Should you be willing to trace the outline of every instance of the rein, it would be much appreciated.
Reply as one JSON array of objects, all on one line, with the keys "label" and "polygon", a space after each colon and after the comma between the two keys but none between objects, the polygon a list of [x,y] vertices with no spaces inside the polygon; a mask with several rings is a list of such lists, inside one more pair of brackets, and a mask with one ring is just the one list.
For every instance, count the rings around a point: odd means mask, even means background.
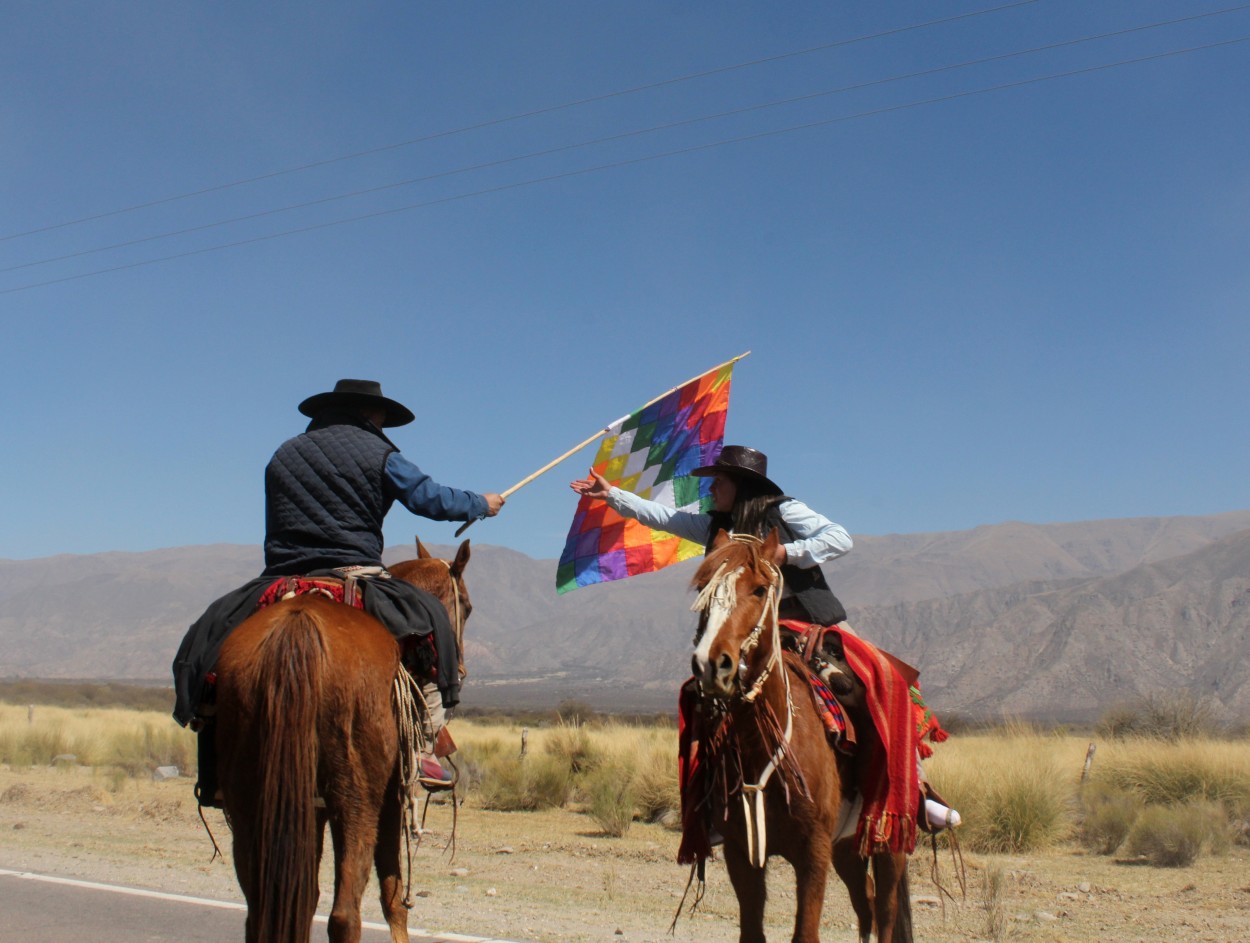
[{"label": "rein", "polygon": [[[779,619],[779,604],[784,582],[780,569],[770,561],[761,559],[757,550],[763,542],[752,535],[732,534],[730,539],[750,546],[755,563],[768,574],[770,581],[759,619],[740,647],[739,661],[740,683],[745,675],[744,658],[759,645],[765,631],[771,628],[772,647],[768,660],[749,688],[737,699],[752,708],[761,731],[775,732],[778,724],[766,701],[756,703],[774,669],[782,666],[782,650]],[[792,736],[795,712],[789,675],[784,669],[780,672],[785,689],[786,723],[780,737],[773,737],[777,745],[755,783],[742,782],[741,788],[749,860],[756,867],[764,867],[766,859],[766,822],[764,806],[764,791],[773,775],[784,763]],[[731,610],[728,562],[723,562],[692,604],[692,610],[707,612],[714,604]]]},{"label": "rein", "polygon": [[[399,785],[401,809],[401,828],[405,846],[404,905],[410,909],[414,906],[412,895],[413,856],[423,831],[424,813],[419,826],[416,821],[417,791],[420,785],[418,754],[426,749],[423,716],[428,711],[418,683],[402,664],[394,682],[394,700],[400,732]],[[466,620],[459,581],[451,573],[452,563],[446,560],[436,559],[447,568],[452,588],[452,605],[451,620],[456,641],[460,676],[465,677],[463,637]],[[458,816],[458,803],[453,799],[453,828],[449,845],[454,848],[456,833],[455,821]]]},{"label": "rein", "polygon": [[467,618],[464,613],[459,581],[451,574],[452,562],[438,558],[437,562],[442,563],[448,570],[450,581],[452,586],[453,604],[452,622],[457,645],[460,675],[462,679],[467,675],[464,663],[464,653],[463,638],[465,625]]}]

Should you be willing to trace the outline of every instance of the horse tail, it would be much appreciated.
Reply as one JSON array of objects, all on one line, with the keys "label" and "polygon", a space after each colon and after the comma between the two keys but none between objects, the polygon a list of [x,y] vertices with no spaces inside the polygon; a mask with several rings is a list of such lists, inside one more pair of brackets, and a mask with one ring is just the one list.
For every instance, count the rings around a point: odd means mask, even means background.
[{"label": "horse tail", "polygon": [[891,943],[913,943],[913,926],[907,864],[904,860],[902,872],[897,888],[897,896],[896,911]]},{"label": "horse tail", "polygon": [[325,676],[326,650],[319,622],[301,606],[292,607],[272,628],[257,650],[256,691],[264,692],[255,755],[259,775],[253,851],[255,901],[249,903],[250,938],[269,941],[308,941],[318,897],[318,824],[316,807],[318,756],[317,720]]}]

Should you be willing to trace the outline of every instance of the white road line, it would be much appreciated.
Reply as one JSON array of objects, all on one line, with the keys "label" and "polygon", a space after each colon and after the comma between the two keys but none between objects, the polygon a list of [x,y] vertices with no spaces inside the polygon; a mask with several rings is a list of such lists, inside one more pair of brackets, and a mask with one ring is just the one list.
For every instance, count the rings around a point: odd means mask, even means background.
[{"label": "white road line", "polygon": [[[0,877],[13,877],[21,879],[161,900],[195,904],[223,909],[245,912],[247,907],[244,903],[195,897],[151,890],[99,883],[28,872],[0,869]],[[434,937],[454,943],[513,943],[503,939],[478,937],[446,932],[440,933],[418,928],[409,928],[410,935]],[[362,922],[362,927],[384,931],[390,930],[386,923]],[[328,916],[317,914],[314,919],[317,923],[327,923]]]}]

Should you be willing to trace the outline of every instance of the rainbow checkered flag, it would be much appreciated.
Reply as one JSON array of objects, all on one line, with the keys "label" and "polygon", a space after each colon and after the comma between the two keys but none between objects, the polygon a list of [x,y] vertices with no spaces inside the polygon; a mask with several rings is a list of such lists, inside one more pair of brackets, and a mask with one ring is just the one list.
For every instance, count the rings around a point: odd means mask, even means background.
[{"label": "rainbow checkered flag", "polygon": [[[692,470],[712,463],[721,450],[734,360],[707,372],[610,426],[592,465],[613,485],[669,507],[696,512],[711,510],[710,479],[691,476]],[[579,587],[653,571],[703,553],[702,545],[651,529],[616,513],[604,501],[581,497],[557,569],[557,591],[561,594]]]}]

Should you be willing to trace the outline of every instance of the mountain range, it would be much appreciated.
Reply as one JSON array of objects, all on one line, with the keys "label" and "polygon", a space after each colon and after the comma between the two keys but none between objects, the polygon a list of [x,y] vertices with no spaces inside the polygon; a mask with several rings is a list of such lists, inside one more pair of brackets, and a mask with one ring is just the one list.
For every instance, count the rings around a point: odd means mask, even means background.
[{"label": "mountain range", "polygon": [[[1250,510],[1198,517],[1144,518],[1040,525],[1012,522],[947,533],[856,537],[853,553],[826,565],[826,573],[860,634],[920,668],[927,700],[936,710],[969,718],[1012,716],[1087,722],[1112,707],[1154,694],[1194,694],[1226,720],[1250,715],[1250,516]],[[572,697],[603,710],[670,710],[677,686],[688,672],[694,618],[689,609],[695,560],[646,576],[555,595],[555,564],[497,546],[475,545],[466,577],[475,608],[466,633],[466,706],[543,708]],[[260,572],[262,552],[255,546],[210,544],[136,553],[115,552],[0,561],[0,676],[167,682],[170,663],[186,628],[212,599]],[[413,548],[387,548],[387,562],[415,555]],[[449,556],[454,548],[434,546],[435,554]]]}]

